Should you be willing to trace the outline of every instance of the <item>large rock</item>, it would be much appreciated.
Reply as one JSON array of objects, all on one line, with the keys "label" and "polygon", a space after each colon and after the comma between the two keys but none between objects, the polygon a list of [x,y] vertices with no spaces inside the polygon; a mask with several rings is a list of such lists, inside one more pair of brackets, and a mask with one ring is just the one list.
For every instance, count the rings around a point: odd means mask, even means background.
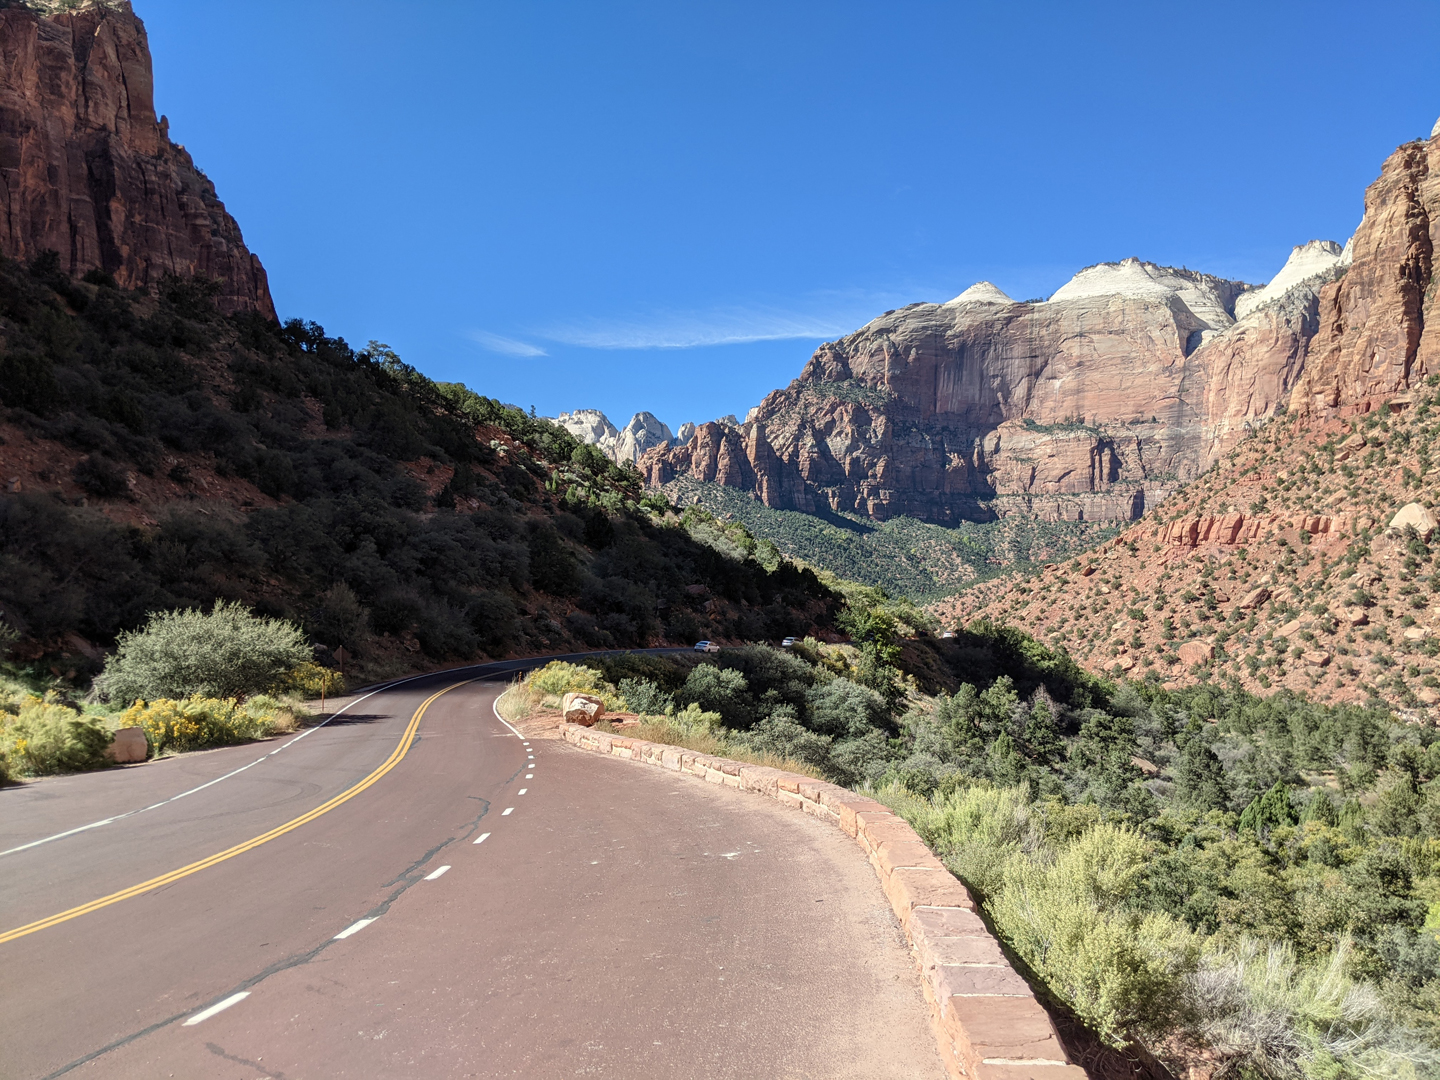
[{"label": "large rock", "polygon": [[148,743],[142,727],[128,727],[118,729],[105,753],[106,757],[119,764],[136,763],[146,761],[148,754]]},{"label": "large rock", "polygon": [[617,463],[636,463],[646,451],[656,447],[668,447],[674,440],[674,435],[670,428],[651,413],[643,411],[635,414],[625,428],[619,432],[616,442],[613,457]]},{"label": "large rock", "polygon": [[563,427],[582,442],[595,446],[611,460],[617,463],[636,463],[646,451],[658,447],[668,447],[674,440],[674,435],[666,425],[651,413],[642,411],[634,415],[624,429],[616,429],[602,411],[590,409],[581,409],[559,415],[554,422]]},{"label": "large rock", "polygon": [[226,312],[254,311],[275,318],[264,268],[245,246],[239,227],[183,147],[170,141],[167,120],[155,114],[151,60],[145,28],[125,0],[84,0],[77,4],[51,2],[34,11],[23,5],[0,5],[0,253],[26,261],[49,249],[59,253],[62,269],[75,277],[95,268],[111,273],[122,287],[155,286],[166,274],[204,276],[220,280],[219,307]]},{"label": "large rock", "polygon": [[1400,531],[1413,526],[1422,539],[1427,540],[1437,527],[1437,519],[1431,511],[1419,503],[1411,503],[1401,508],[1389,522],[1388,529]]},{"label": "large rock", "polygon": [[1192,640],[1184,643],[1178,648],[1177,653],[1182,663],[1187,667],[1199,664],[1205,664],[1214,659],[1215,649],[1213,643],[1196,640]]},{"label": "large rock", "polygon": [[585,693],[571,692],[563,696],[562,703],[562,711],[565,721],[583,726],[592,726],[604,715],[605,705],[600,698]]}]

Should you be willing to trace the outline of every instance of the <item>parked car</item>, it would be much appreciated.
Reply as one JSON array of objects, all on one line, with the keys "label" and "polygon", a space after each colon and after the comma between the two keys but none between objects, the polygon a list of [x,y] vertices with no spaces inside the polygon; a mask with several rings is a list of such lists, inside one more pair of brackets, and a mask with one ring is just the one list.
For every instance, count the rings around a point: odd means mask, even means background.
[{"label": "parked car", "polygon": [[953,639],[958,635],[953,631],[945,631],[940,634],[940,639]]},{"label": "parked car", "polygon": [[708,641],[698,641],[694,647],[694,651],[708,653],[719,653],[721,650],[719,645]]},{"label": "parked car", "polygon": [[798,639],[792,636],[784,638],[781,644],[781,648],[791,648],[796,644]]}]

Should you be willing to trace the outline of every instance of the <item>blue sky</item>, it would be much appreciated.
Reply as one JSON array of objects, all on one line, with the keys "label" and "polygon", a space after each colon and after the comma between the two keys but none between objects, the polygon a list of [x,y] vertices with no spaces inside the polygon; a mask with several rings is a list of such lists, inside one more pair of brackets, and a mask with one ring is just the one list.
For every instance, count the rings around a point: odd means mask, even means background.
[{"label": "blue sky", "polygon": [[593,3],[325,0],[133,0],[151,35],[158,107],[214,183],[267,268],[280,316],[313,319],[355,344],[383,340],[424,372],[544,413],[597,406],[618,423],[647,408],[672,425],[743,411],[797,375],[814,347],[912,300],[942,301],[985,278],[1019,299],[1049,295],[1083,265],[1132,256],[1260,282],[1274,275],[1295,243],[1348,237],[1361,216],[1363,192],[1395,145],[1428,134],[1440,110],[1440,6],[1432,2],[1304,3]]}]

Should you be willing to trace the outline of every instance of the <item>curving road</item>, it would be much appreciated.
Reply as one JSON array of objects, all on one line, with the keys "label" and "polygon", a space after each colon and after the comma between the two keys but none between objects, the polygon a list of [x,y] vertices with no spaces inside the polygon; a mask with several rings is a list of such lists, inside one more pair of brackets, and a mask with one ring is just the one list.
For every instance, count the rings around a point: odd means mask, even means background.
[{"label": "curving road", "polygon": [[301,736],[0,790],[0,1077],[320,1077],[941,1077],[943,1073],[905,944],[862,852],[837,830],[763,799],[631,763],[587,755],[553,738],[522,736],[495,715],[495,666],[423,677],[377,691]]}]

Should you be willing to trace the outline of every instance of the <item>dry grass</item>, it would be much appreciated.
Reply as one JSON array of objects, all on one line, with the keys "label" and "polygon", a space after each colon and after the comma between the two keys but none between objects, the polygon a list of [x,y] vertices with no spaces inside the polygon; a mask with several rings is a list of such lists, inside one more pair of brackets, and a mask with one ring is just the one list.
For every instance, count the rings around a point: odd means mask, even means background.
[{"label": "dry grass", "polygon": [[522,677],[516,679],[501,695],[496,702],[495,707],[503,719],[511,723],[521,722],[529,719],[544,706],[545,694],[536,687],[532,687]]}]

